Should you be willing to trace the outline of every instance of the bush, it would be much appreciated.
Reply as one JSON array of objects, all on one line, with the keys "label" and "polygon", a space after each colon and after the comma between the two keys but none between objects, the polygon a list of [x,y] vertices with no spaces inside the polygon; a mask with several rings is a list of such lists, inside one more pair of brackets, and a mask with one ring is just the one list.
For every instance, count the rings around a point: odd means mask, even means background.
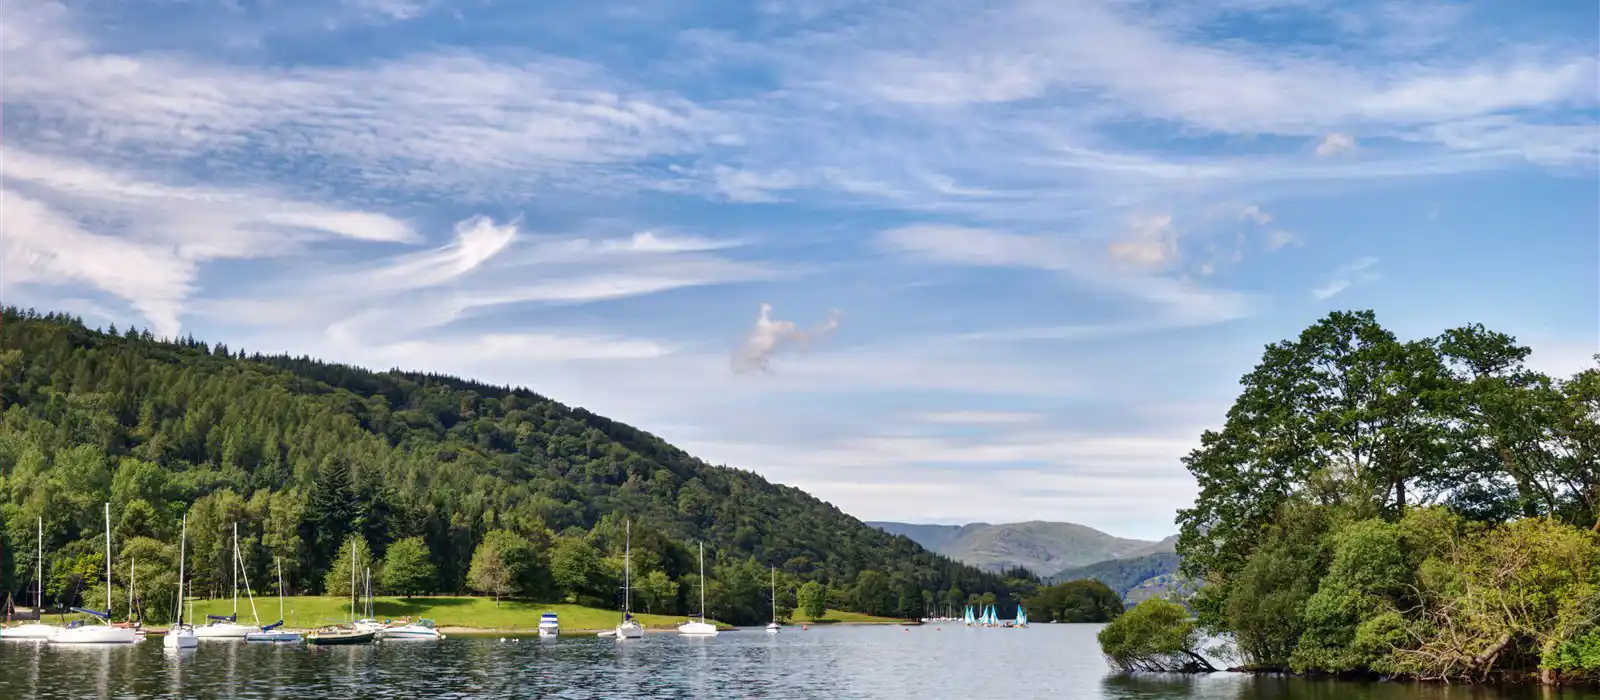
[{"label": "bush", "polygon": [[1217,670],[1200,654],[1202,636],[1188,612],[1181,606],[1165,599],[1146,599],[1111,623],[1099,633],[1098,639],[1107,662],[1119,671],[1190,672],[1208,672]]}]

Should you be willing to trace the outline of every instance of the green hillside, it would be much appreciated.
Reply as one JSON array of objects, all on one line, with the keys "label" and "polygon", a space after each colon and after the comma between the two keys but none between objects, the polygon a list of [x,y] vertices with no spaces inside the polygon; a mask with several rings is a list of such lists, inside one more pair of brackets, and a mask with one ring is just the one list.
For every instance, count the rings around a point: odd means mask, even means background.
[{"label": "green hillside", "polygon": [[[800,490],[769,482],[747,471],[708,464],[640,430],[521,389],[489,386],[451,377],[394,371],[376,372],[300,358],[262,356],[194,340],[158,341],[145,332],[88,329],[76,318],[7,309],[0,316],[0,587],[30,600],[36,517],[44,518],[48,595],[52,600],[102,603],[102,502],[111,502],[119,594],[126,561],[135,561],[146,612],[159,619],[170,597],[180,518],[189,513],[189,568],[197,595],[222,594],[231,586],[231,527],[237,522],[245,575],[258,591],[274,589],[274,557],[280,557],[289,592],[318,593],[347,585],[351,559],[371,564],[378,589],[431,593],[490,592],[614,607],[618,594],[624,517],[632,520],[635,597],[671,615],[687,612],[697,590],[691,546],[703,539],[708,561],[708,610],[727,622],[761,621],[769,615],[768,566],[779,568],[780,605],[792,606],[798,585],[814,580],[849,611],[885,615],[920,614],[929,600],[990,591],[1006,599],[1017,584],[951,560],[866,525]],[[486,564],[474,573],[475,554]]]},{"label": "green hillside", "polygon": [[1046,580],[1052,583],[1084,579],[1093,579],[1104,583],[1120,596],[1125,596],[1131,590],[1148,580],[1178,572],[1181,560],[1175,553],[1159,552],[1142,556],[1103,561],[1083,567],[1076,567],[1060,571]]}]

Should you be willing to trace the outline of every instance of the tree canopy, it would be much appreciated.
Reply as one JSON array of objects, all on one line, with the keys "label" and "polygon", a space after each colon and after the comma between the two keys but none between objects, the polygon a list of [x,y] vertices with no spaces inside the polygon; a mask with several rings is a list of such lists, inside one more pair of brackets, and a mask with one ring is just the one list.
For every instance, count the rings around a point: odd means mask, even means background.
[{"label": "tree canopy", "polygon": [[1567,379],[1550,378],[1526,366],[1531,351],[1507,335],[1476,325],[1447,330],[1436,337],[1402,342],[1367,312],[1333,312],[1293,339],[1268,346],[1219,430],[1206,432],[1184,462],[1201,488],[1194,505],[1180,512],[1178,552],[1186,575],[1205,584],[1189,602],[1207,631],[1229,635],[1245,663],[1260,668],[1466,680],[1538,674],[1548,681],[1600,678],[1600,418],[1600,367],[1590,367]]}]

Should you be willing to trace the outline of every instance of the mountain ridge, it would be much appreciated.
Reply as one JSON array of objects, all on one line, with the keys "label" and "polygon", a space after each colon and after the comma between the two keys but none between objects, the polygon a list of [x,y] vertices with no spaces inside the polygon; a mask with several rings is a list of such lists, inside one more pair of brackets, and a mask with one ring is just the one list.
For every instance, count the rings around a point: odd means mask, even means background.
[{"label": "mountain ridge", "polygon": [[1172,550],[1176,535],[1155,541],[1117,537],[1088,526],[1067,522],[1034,520],[1012,523],[993,524],[977,522],[960,525],[923,524],[888,521],[866,521],[867,525],[910,539],[930,550],[987,571],[1002,571],[1020,566],[1044,578],[1060,571],[1107,561]]}]

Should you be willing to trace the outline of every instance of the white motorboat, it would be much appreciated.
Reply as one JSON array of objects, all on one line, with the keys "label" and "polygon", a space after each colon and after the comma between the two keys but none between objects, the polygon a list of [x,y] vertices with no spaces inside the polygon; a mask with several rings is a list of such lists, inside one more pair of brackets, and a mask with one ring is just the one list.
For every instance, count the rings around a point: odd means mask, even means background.
[{"label": "white motorboat", "polygon": [[700,620],[687,622],[677,628],[680,635],[691,636],[714,636],[718,634],[717,626],[705,622],[705,590],[703,541],[699,546],[699,555],[700,577],[699,584],[701,596],[700,605]]},{"label": "white motorboat", "polygon": [[645,629],[631,616],[631,521],[625,521],[625,570],[623,612],[623,619],[613,630],[615,638],[619,640],[643,638]]},{"label": "white motorboat", "polygon": [[36,560],[37,576],[36,598],[34,608],[35,614],[39,616],[39,622],[31,622],[9,627],[0,627],[0,639],[33,640],[44,640],[62,630],[61,626],[48,624],[42,621],[43,573],[42,543],[43,538],[42,516],[38,518],[38,536]]},{"label": "white motorboat", "polygon": [[193,648],[198,646],[198,640],[192,624],[184,624],[183,613],[184,609],[186,542],[186,525],[187,517],[185,513],[180,538],[180,547],[177,606],[177,613],[171,626],[163,639],[163,647],[174,649]]},{"label": "white motorboat", "polygon": [[541,638],[554,638],[559,636],[560,631],[560,627],[557,614],[553,612],[546,612],[541,617],[538,629],[538,633]]},{"label": "white motorboat", "polygon": [[386,627],[382,633],[383,639],[441,639],[445,636],[439,632],[433,619],[422,618],[408,624]]}]

